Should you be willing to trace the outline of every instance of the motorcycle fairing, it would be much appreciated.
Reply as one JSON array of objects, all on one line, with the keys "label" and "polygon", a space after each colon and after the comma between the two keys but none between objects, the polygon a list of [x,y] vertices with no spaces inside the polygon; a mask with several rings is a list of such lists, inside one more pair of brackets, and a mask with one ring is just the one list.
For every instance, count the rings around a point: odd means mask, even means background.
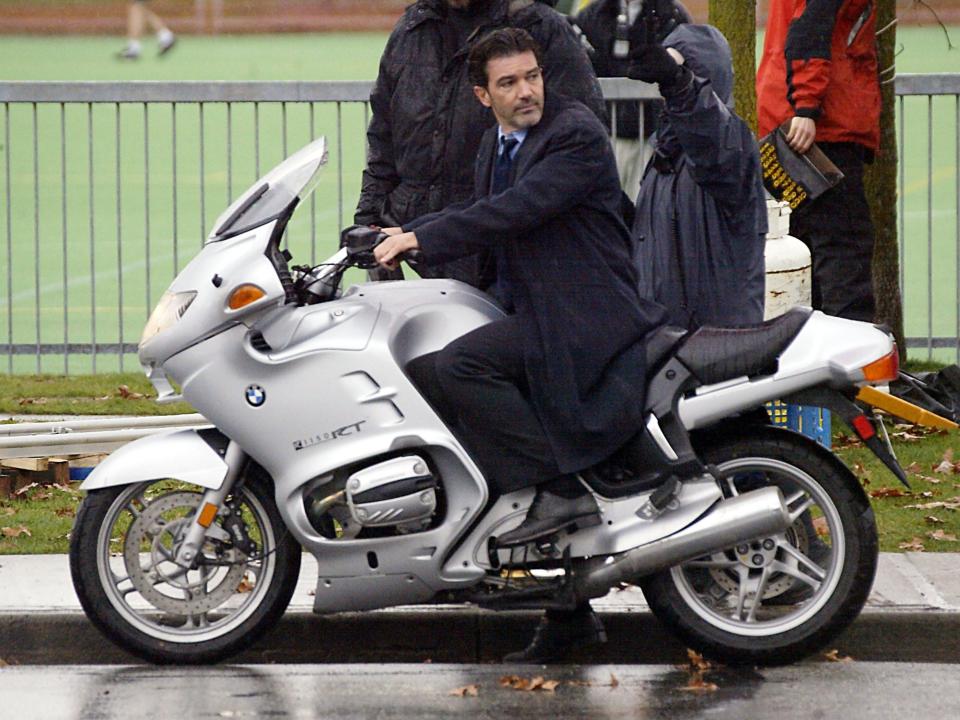
[{"label": "motorcycle fairing", "polygon": [[211,489],[218,489],[226,476],[227,466],[220,454],[193,429],[184,429],[144,437],[122,446],[97,465],[80,486],[83,492],[159,479],[173,479]]}]

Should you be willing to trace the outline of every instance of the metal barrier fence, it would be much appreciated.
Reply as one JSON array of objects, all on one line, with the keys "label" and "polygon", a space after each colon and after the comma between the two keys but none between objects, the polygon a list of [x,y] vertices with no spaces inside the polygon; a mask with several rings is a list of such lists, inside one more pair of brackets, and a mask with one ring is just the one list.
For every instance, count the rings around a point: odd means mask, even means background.
[{"label": "metal barrier fence", "polygon": [[[0,354],[6,355],[5,371],[72,373],[135,369],[136,338],[158,295],[201,245],[217,215],[248,185],[276,163],[319,134],[329,137],[331,162],[306,212],[301,209],[288,229],[287,242],[296,262],[316,262],[334,251],[339,229],[351,221],[364,162],[371,82],[117,83],[30,83],[0,82]],[[900,236],[908,346],[935,358],[960,357],[960,285],[960,232],[956,220],[960,203],[960,75],[899,76],[897,84],[900,143]],[[608,101],[656,98],[650,87],[619,79],[601,81]]]},{"label": "metal barrier fence", "polygon": [[901,275],[900,279],[908,348],[913,356],[960,363],[960,219],[960,74],[898,75],[896,82],[899,154],[898,211]]}]

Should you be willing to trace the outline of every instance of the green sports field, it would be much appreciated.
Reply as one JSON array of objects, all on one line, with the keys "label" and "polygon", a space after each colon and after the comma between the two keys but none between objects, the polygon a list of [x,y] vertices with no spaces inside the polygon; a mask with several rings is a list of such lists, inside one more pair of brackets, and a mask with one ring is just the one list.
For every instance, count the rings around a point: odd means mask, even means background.
[{"label": "green sports field", "polygon": [[[322,104],[236,104],[178,105],[163,103],[148,108],[141,104],[75,106],[12,104],[0,110],[0,344],[135,343],[147,313],[174,274],[196,251],[214,219],[233,196],[287,154],[322,133],[331,139],[331,163],[309,211],[301,211],[288,236],[296,261],[320,260],[335,248],[337,228],[351,220],[363,164],[364,109],[361,104],[345,104],[338,110]],[[386,37],[382,34],[184,37],[173,53],[158,61],[149,41],[140,62],[120,62],[112,56],[123,45],[120,38],[44,37],[0,37],[0,80],[181,81],[372,80]],[[907,335],[927,333],[927,277],[932,266],[934,304],[933,335],[953,337],[957,327],[957,140],[960,106],[952,96],[933,100],[933,119],[928,130],[926,98],[907,99],[905,119],[906,148],[904,173]],[[949,50],[940,30],[907,28],[900,31],[899,72],[960,72],[960,50]],[[94,362],[89,355],[28,355],[0,358],[0,372],[89,372]],[[95,358],[98,372],[118,368],[117,356],[106,353]],[[927,260],[928,202],[932,213],[932,263]],[[932,188],[927,178],[929,132],[933,139]],[[124,369],[134,369],[136,359],[127,355]],[[960,28],[950,29],[955,43],[960,44]],[[952,360],[952,351],[938,356]]]}]

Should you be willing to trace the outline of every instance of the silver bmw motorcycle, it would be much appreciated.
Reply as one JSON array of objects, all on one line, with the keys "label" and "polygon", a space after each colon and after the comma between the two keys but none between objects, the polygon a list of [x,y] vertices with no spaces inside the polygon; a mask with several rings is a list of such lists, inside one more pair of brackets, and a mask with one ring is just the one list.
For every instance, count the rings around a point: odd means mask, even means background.
[{"label": "silver bmw motorcycle", "polygon": [[639,583],[653,612],[690,646],[726,663],[774,664],[794,661],[824,646],[856,617],[868,596],[877,564],[877,536],[871,507],[856,478],[833,454],[803,435],[757,420],[757,409],[773,399],[825,407],[844,418],[900,479],[905,476],[871,420],[853,400],[860,387],[890,381],[897,373],[897,347],[884,329],[799,308],[761,326],[743,330],[662,328],[647,338],[648,376],[645,424],[625,449],[580,476],[599,504],[602,523],[587,528],[570,527],[525,548],[500,548],[496,537],[521,523],[534,496],[533,488],[494,495],[476,463],[427,400],[415,367],[455,338],[504,315],[494,300],[465,284],[447,280],[365,283],[341,290],[344,269],[371,266],[379,233],[366,227],[347,228],[339,252],[318,267],[290,267],[280,241],[292,213],[314,189],[327,156],[323,138],[297,152],[257,182],[222,214],[199,255],[176,278],[147,322],[139,347],[140,361],[163,401],[183,396],[212,426],[149,436],[118,449],[88,476],[69,551],[73,583],[86,614],[107,637],[142,658],[159,663],[210,663],[237,653],[267,632],[283,614],[294,590],[304,549],[318,562],[314,611],[321,614],[428,603],[471,603],[493,609],[571,608],[622,583]]}]

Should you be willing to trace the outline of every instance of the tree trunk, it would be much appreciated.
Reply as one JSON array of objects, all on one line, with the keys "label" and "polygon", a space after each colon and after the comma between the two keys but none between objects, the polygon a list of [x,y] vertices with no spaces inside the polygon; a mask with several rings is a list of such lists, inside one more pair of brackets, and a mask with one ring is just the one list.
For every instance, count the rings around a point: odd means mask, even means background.
[{"label": "tree trunk", "polygon": [[[873,277],[876,300],[876,321],[892,328],[897,340],[902,360],[906,357],[902,304],[899,282],[899,268],[897,183],[898,152],[895,121],[895,97],[892,73],[881,76],[883,80],[891,80],[882,85],[881,146],[875,162],[867,168],[865,175],[866,193],[877,234],[873,260]],[[879,66],[882,70],[893,66],[896,44],[896,27],[894,24],[878,38]],[[877,29],[884,28],[896,18],[896,0],[878,0],[877,5]]]},{"label": "tree trunk", "polygon": [[735,78],[734,98],[736,113],[744,119],[756,134],[757,129],[755,80],[756,72],[756,3],[743,0],[709,0],[709,22],[720,30],[726,37],[732,49]]}]

